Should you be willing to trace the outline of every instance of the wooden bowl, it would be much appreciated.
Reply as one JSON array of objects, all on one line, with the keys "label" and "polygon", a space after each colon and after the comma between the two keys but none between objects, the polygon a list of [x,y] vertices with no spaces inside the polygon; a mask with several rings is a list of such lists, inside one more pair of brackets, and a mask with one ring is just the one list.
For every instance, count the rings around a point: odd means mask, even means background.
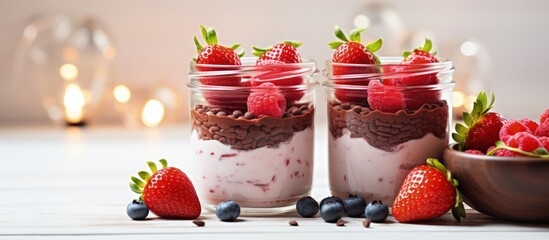
[{"label": "wooden bowl", "polygon": [[446,167],[451,170],[452,174],[460,183],[459,188],[463,194],[465,203],[474,209],[482,213],[506,220],[536,222],[549,222],[549,159],[521,157],[499,157],[469,154],[457,150],[457,144],[452,144],[445,150],[443,161]]}]

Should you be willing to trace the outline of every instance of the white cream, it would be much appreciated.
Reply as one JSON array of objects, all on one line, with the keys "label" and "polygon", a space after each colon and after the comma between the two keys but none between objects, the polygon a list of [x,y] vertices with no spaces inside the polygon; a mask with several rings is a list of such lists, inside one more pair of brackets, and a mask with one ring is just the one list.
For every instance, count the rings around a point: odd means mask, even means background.
[{"label": "white cream", "polygon": [[330,188],[333,194],[340,197],[345,198],[350,194],[356,194],[362,196],[367,202],[375,200],[381,200],[385,203],[390,206],[394,200],[404,179],[410,170],[415,166],[423,164],[428,157],[433,157],[437,158],[441,157],[444,149],[448,143],[448,138],[439,138],[430,133],[419,139],[411,140],[396,146],[394,152],[389,152],[373,147],[364,138],[350,138],[350,131],[344,130],[343,135],[336,139],[329,133],[329,174]]},{"label": "white cream", "polygon": [[245,151],[232,149],[229,145],[223,144],[216,140],[200,140],[197,132],[193,131],[191,135],[191,148],[194,152],[190,164],[193,169],[190,172],[197,191],[202,202],[208,204],[215,204],[228,199],[237,201],[241,207],[279,207],[291,205],[301,197],[307,195],[310,191],[312,182],[314,149],[314,132],[312,128],[308,128],[302,131],[295,133],[289,141],[281,143],[275,148],[265,147]]}]

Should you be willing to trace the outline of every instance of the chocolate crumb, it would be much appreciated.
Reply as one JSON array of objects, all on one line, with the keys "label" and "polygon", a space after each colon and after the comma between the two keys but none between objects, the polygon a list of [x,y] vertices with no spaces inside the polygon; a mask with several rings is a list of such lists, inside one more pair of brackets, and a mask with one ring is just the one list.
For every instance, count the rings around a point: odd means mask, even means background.
[{"label": "chocolate crumb", "polygon": [[290,226],[298,226],[298,225],[297,221],[293,220],[290,220],[289,223]]},{"label": "chocolate crumb", "polygon": [[205,222],[201,220],[193,220],[192,223],[199,227],[201,227],[205,226]]},{"label": "chocolate crumb", "polygon": [[244,118],[250,120],[255,118],[254,114],[250,112],[246,112],[244,115]]},{"label": "chocolate crumb", "polygon": [[232,114],[233,116],[237,118],[244,115],[243,114],[240,110],[235,110]]},{"label": "chocolate crumb", "polygon": [[366,228],[369,228],[371,221],[368,219],[366,219],[364,220],[362,225]]},{"label": "chocolate crumb", "polygon": [[346,220],[340,219],[336,222],[336,226],[346,226],[344,225],[348,222],[344,221]]}]

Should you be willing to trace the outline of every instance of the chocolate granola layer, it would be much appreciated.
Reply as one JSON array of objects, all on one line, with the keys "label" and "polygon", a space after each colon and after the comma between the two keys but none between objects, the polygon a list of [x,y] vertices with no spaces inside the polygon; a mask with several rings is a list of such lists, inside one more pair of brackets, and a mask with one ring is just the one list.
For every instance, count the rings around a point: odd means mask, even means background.
[{"label": "chocolate granola layer", "polygon": [[395,151],[394,147],[402,143],[415,139],[419,139],[429,133],[439,138],[444,138],[446,135],[448,120],[448,106],[445,100],[435,104],[425,104],[420,109],[413,111],[406,111],[402,110],[395,113],[388,113],[372,110],[367,107],[345,103],[340,104],[335,102],[328,104],[329,124],[329,129],[332,135],[337,138],[343,136],[343,130],[347,129],[350,133],[351,138],[364,138],[371,145],[377,148],[387,151]]},{"label": "chocolate granola layer", "polygon": [[232,149],[243,150],[249,150],[266,146],[271,147],[275,147],[280,143],[285,142],[291,139],[295,133],[303,130],[309,127],[313,127],[313,119],[314,107],[306,105],[297,105],[289,107],[281,118],[277,118],[269,116],[261,116],[257,117],[249,112],[244,113],[238,110],[231,112],[227,112],[219,108],[212,108],[202,105],[195,106],[191,112],[191,116],[193,124],[193,131],[197,131],[198,135],[201,140],[216,140],[224,144],[230,145]]}]

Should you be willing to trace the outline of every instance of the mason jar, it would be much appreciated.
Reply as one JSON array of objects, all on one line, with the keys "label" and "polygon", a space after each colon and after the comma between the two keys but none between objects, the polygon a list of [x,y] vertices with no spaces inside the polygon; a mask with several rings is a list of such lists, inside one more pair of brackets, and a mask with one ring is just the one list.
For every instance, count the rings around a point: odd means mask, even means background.
[{"label": "mason jar", "polygon": [[[189,75],[191,131],[190,141],[192,150],[189,160],[190,173],[204,208],[212,210],[219,203],[226,200],[235,200],[241,207],[243,213],[274,214],[292,210],[298,199],[310,193],[313,177],[314,155],[314,107],[316,81],[314,75],[318,72],[314,61],[304,59],[303,63],[260,66],[255,66],[256,58],[242,58],[242,66],[196,64],[191,61]],[[255,114],[248,108],[251,95],[272,94],[285,102],[278,101],[281,112],[273,115],[265,114]]]},{"label": "mason jar", "polygon": [[[345,198],[350,194],[362,196],[366,201],[381,200],[390,206],[393,202],[406,176],[412,168],[425,163],[426,159],[430,157],[441,158],[449,139],[452,104],[452,91],[454,84],[452,77],[454,70],[451,61],[443,60],[437,63],[409,65],[400,65],[402,58],[392,57],[381,57],[381,64],[350,64],[327,62],[325,87],[327,96],[329,182],[330,190],[333,195]],[[334,68],[340,74],[334,75]]]}]

